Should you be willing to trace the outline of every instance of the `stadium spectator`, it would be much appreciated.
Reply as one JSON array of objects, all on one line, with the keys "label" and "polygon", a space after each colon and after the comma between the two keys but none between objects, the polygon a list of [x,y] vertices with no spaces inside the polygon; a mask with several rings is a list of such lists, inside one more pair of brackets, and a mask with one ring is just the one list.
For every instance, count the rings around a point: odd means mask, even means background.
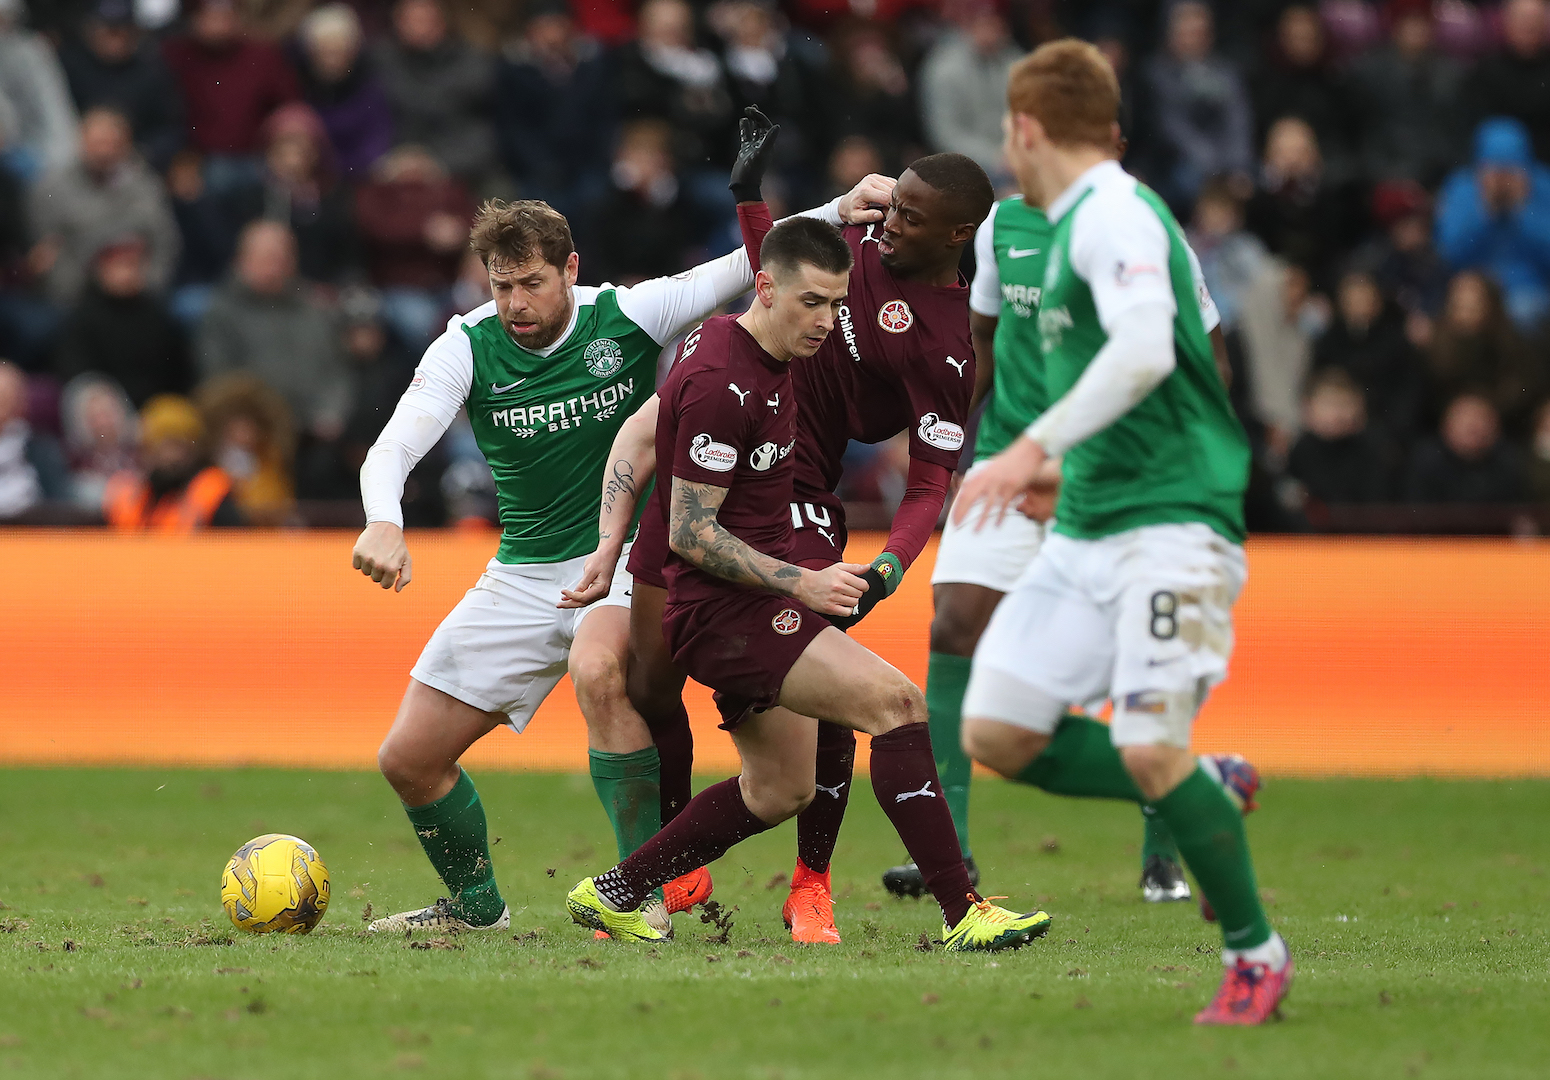
[{"label": "stadium spectator", "polygon": [[955,29],[942,37],[926,56],[919,73],[924,132],[933,150],[962,153],[976,161],[994,179],[1004,184],[1010,177],[1003,159],[1001,121],[1005,108],[1007,73],[1024,52],[1013,42],[1008,24],[992,0],[951,0],[945,10]]},{"label": "stadium spectator", "polygon": [[695,44],[693,9],[683,0],[647,0],[639,10],[639,38],[621,47],[611,58],[615,94],[622,119],[656,118],[668,123],[676,136],[675,157],[689,169],[728,164],[733,147],[736,117],[721,63],[713,52]]},{"label": "stadium spectator", "polygon": [[129,123],[121,113],[100,106],[89,111],[82,120],[80,159],[46,176],[32,189],[29,208],[32,229],[39,242],[33,257],[35,267],[47,274],[46,284],[49,300],[63,307],[73,304],[86,284],[91,260],[105,241],[134,232],[147,242],[146,275],[149,289],[162,291],[170,281],[180,247],[177,229],[163,184],[134,151]]},{"label": "stadium spectator", "polygon": [[832,95],[828,105],[832,142],[854,135],[864,136],[876,146],[890,175],[894,175],[924,151],[915,92],[901,59],[890,40],[886,28],[873,23],[853,23],[836,34],[832,47]]},{"label": "stadium spectator", "polygon": [[99,105],[111,106],[129,118],[137,150],[156,171],[164,170],[185,140],[185,114],[180,92],[155,43],[146,37],[136,24],[132,0],[97,0],[79,33],[65,42],[59,54],[76,107],[83,112]]},{"label": "stadium spectator", "polygon": [[720,0],[707,11],[708,21],[722,40],[724,72],[736,116],[747,106],[756,106],[783,127],[777,146],[775,168],[785,177],[798,173],[811,182],[810,171],[821,167],[824,150],[822,129],[811,121],[825,108],[819,71],[811,61],[814,50],[799,48],[786,31],[780,10],[767,0]]},{"label": "stadium spectator", "polygon": [[285,522],[295,505],[295,485],[291,475],[296,442],[289,408],[277,393],[250,374],[237,373],[214,378],[200,387],[196,400],[205,428],[210,434],[213,461],[231,478],[233,497],[246,522],[274,526]]},{"label": "stadium spectator", "polygon": [[326,443],[339,435],[348,410],[349,383],[342,361],[334,320],[297,277],[295,238],[284,224],[262,220],[249,224],[240,235],[234,276],[214,294],[199,329],[196,352],[199,369],[205,379],[240,370],[257,376],[285,399],[301,430]]},{"label": "stadium spectator", "polygon": [[496,160],[494,135],[490,119],[494,81],[494,61],[452,33],[438,0],[398,0],[392,11],[392,35],[378,44],[372,56],[393,112],[396,141],[400,144],[416,144],[426,148],[455,175],[476,188],[488,181]]},{"label": "stadium spectator", "polygon": [[1422,503],[1510,504],[1522,500],[1525,494],[1522,462],[1513,448],[1502,438],[1498,412],[1487,398],[1476,394],[1464,394],[1452,399],[1444,412],[1439,434],[1420,443],[1412,456],[1407,491],[1410,501]]},{"label": "stadium spectator", "polygon": [[1383,231],[1357,250],[1353,258],[1361,265],[1370,269],[1382,290],[1394,299],[1411,318],[1408,333],[1412,340],[1419,342],[1427,335],[1430,318],[1442,308],[1449,272],[1433,244],[1429,194],[1414,181],[1391,181],[1377,185],[1372,196],[1372,220]]},{"label": "stadium spectator", "polygon": [[192,383],[184,331],[148,287],[145,242],[133,233],[100,248],[92,262],[91,279],[63,326],[54,368],[60,378],[67,381],[90,372],[112,379],[121,387],[136,408],[160,393],[187,393]]},{"label": "stadium spectator", "polygon": [[[46,246],[34,246],[27,209],[26,189],[22,179],[0,165],[0,356],[10,357],[27,370],[39,370],[46,362],[48,349],[58,323],[58,312],[39,290],[45,268],[43,264],[52,251]],[[0,108],[0,154],[5,150],[7,134],[5,113]]]},{"label": "stadium spectator", "polygon": [[65,385],[61,395],[61,423],[71,476],[71,501],[84,510],[101,512],[108,482],[116,473],[135,467],[138,430],[136,413],[122,387],[109,378],[92,373],[78,376]]},{"label": "stadium spectator", "polygon": [[1411,179],[1432,186],[1455,160],[1459,149],[1463,100],[1463,71],[1458,63],[1436,51],[1430,0],[1390,0],[1385,9],[1390,22],[1389,43],[1355,61],[1348,101],[1358,120],[1361,163],[1370,180]]},{"label": "stadium spectator", "polygon": [[885,172],[886,166],[876,145],[863,135],[850,135],[841,140],[835,147],[830,157],[827,172],[827,185],[823,194],[825,200],[832,199],[849,191],[868,175]]},{"label": "stadium spectator", "polygon": [[244,523],[232,493],[232,480],[219,466],[209,463],[205,429],[197,408],[188,399],[174,395],[161,395],[149,401],[139,413],[139,466],[122,470],[110,478],[104,491],[103,514],[111,528],[127,531],[152,530],[180,535],[211,526],[236,526]]},{"label": "stadium spectator", "polygon": [[286,223],[297,239],[299,271],[309,281],[339,285],[356,269],[359,259],[351,201],[347,190],[336,182],[328,140],[323,124],[311,108],[298,102],[279,108],[265,123],[264,173],[260,184],[238,186],[226,201],[238,226],[258,218]]},{"label": "stadium spectator", "polygon": [[229,198],[219,197],[206,185],[201,157],[196,151],[184,150],[175,156],[165,176],[173,214],[182,240],[179,260],[173,277],[170,305],[171,312],[187,327],[194,328],[202,317],[214,288],[227,273],[235,246],[236,227]]},{"label": "stadium spectator", "polygon": [[1492,117],[1476,128],[1473,164],[1453,171],[1442,186],[1437,202],[1436,229],[1438,252],[1456,268],[1478,268],[1489,274],[1502,288],[1508,312],[1521,328],[1533,327],[1550,309],[1550,168],[1533,158],[1528,131],[1519,120]]},{"label": "stadium spectator", "polygon": [[1306,498],[1321,505],[1384,502],[1390,495],[1387,458],[1382,442],[1368,429],[1366,404],[1362,390],[1342,368],[1326,368],[1313,376],[1303,406],[1303,430],[1289,454],[1288,474],[1299,483]]},{"label": "stadium spectator", "polygon": [[69,498],[69,473],[63,451],[51,437],[34,429],[27,417],[28,389],[26,375],[15,365],[0,359],[0,520],[17,518],[46,500],[61,500]]},{"label": "stadium spectator", "polygon": [[467,243],[475,206],[466,189],[424,148],[403,145],[379,161],[370,180],[356,194],[356,217],[370,280],[382,291],[387,320],[412,348],[421,349],[443,328],[449,292]]},{"label": "stadium spectator", "polygon": [[1508,0],[1500,7],[1502,51],[1482,58],[1472,74],[1469,87],[1469,103],[1476,119],[1500,116],[1517,118],[1526,126],[1532,138],[1535,158],[1550,159],[1550,50],[1547,33],[1550,14],[1544,0]]},{"label": "stadium spectator", "polygon": [[1265,427],[1265,443],[1275,459],[1282,462],[1300,427],[1302,389],[1311,366],[1312,343],[1327,322],[1327,301],[1311,292],[1309,272],[1303,267],[1272,258],[1244,294],[1239,326],[1248,386],[1248,404],[1253,417]]},{"label": "stadium spectator", "polygon": [[1263,240],[1272,253],[1305,266],[1321,286],[1331,277],[1337,257],[1362,229],[1358,202],[1350,188],[1330,182],[1314,131],[1308,123],[1296,117],[1284,117],[1270,126],[1255,191],[1246,208],[1246,226]]},{"label": "stadium spectator", "polygon": [[1244,207],[1231,182],[1219,176],[1208,181],[1202,188],[1187,235],[1199,259],[1205,283],[1217,307],[1224,332],[1230,332],[1237,327],[1247,286],[1266,268],[1268,252],[1263,242],[1244,228]]},{"label": "stadium spectator", "polygon": [[580,34],[564,0],[544,0],[529,7],[530,17],[520,41],[508,48],[497,66],[494,117],[503,165],[526,197],[544,200],[568,215],[575,214],[604,185],[614,120],[609,68],[596,42]]},{"label": "stadium spectator", "polygon": [[1249,100],[1236,66],[1215,52],[1212,9],[1200,0],[1182,0],[1169,8],[1164,49],[1145,65],[1143,82],[1161,170],[1159,189],[1173,205],[1188,209],[1206,179],[1217,174],[1249,175],[1253,162],[1253,126]]},{"label": "stadium spectator", "polygon": [[350,181],[360,178],[393,145],[393,120],[391,106],[363,51],[364,36],[360,22],[351,6],[337,2],[324,5],[311,12],[302,23],[300,34],[301,49],[297,66],[303,97],[320,116],[341,174]]},{"label": "stadium spectator", "polygon": [[1343,274],[1336,290],[1333,321],[1314,348],[1314,365],[1321,373],[1335,368],[1349,377],[1365,396],[1365,411],[1372,420],[1375,433],[1389,448],[1409,446],[1417,432],[1425,390],[1425,373],[1420,359],[1406,335],[1404,313],[1384,295],[1372,274],[1355,268]]},{"label": "stadium spectator", "polygon": [[0,0],[0,115],[0,125],[7,133],[0,150],[0,166],[27,182],[66,167],[76,156],[78,123],[65,78],[53,48],[42,36],[21,26],[25,12],[24,0]]},{"label": "stadium spectator", "polygon": [[701,232],[675,169],[671,152],[672,134],[666,124],[658,120],[638,120],[626,125],[620,135],[607,189],[590,211],[587,249],[581,272],[586,280],[629,285],[651,277],[674,274],[688,261],[688,251]]},{"label": "stadium spectator", "polygon": [[1282,11],[1277,24],[1275,40],[1264,63],[1259,65],[1252,78],[1252,100],[1256,123],[1256,144],[1263,145],[1273,122],[1285,117],[1297,117],[1311,128],[1331,173],[1341,180],[1350,179],[1357,165],[1352,158],[1351,106],[1342,81],[1333,64],[1324,27],[1314,7],[1296,3]]},{"label": "stadium spectator", "polygon": [[1479,272],[1465,271],[1455,276],[1450,283],[1442,316],[1437,322],[1427,354],[1432,403],[1435,416],[1441,404],[1468,392],[1485,396],[1500,417],[1513,427],[1526,418],[1542,382],[1542,367],[1503,310],[1500,290]]},{"label": "stadium spectator", "polygon": [[245,33],[234,0],[195,0],[188,18],[189,34],[168,39],[163,46],[164,56],[182,90],[188,118],[190,146],[204,154],[207,183],[219,195],[243,183],[254,183],[261,174],[261,125],[276,108],[300,96],[294,73],[278,48]]}]

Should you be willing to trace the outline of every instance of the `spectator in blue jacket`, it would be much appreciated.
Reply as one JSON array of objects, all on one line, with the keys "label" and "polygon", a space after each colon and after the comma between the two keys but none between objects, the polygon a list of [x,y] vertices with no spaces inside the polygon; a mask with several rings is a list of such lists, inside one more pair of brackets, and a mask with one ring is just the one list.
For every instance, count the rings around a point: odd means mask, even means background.
[{"label": "spectator in blue jacket", "polygon": [[1444,258],[1458,269],[1479,269],[1496,280],[1503,291],[1506,309],[1518,327],[1529,328],[1550,311],[1550,169],[1533,158],[1529,130],[1517,119],[1498,117],[1484,120],[1476,130],[1474,163],[1450,174],[1439,193],[1436,215],[1437,248]]}]

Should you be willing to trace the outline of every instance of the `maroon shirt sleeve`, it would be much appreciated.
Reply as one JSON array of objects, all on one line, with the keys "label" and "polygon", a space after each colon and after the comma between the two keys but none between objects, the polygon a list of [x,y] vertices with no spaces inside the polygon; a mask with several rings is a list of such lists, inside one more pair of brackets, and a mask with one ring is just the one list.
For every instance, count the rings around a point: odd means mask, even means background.
[{"label": "maroon shirt sleeve", "polygon": [[766,202],[739,204],[737,208],[737,216],[749,262],[754,274],[760,270],[760,253],[763,240],[773,227],[773,220]]},{"label": "maroon shirt sleeve", "polygon": [[746,439],[747,415],[741,407],[737,395],[729,389],[724,369],[708,369],[685,374],[679,392],[676,442],[671,470],[673,476],[690,482],[729,487]]},{"label": "maroon shirt sleeve", "polygon": [[923,550],[939,519],[952,475],[952,469],[935,463],[912,459],[909,467],[906,490],[892,520],[890,532],[884,549],[898,557],[904,569],[908,569]]},{"label": "maroon shirt sleeve", "polygon": [[965,322],[963,339],[958,344],[948,343],[923,355],[918,364],[910,369],[904,380],[915,421],[910,431],[909,443],[911,460],[935,464],[950,470],[956,469],[964,442],[975,375],[975,361]]}]

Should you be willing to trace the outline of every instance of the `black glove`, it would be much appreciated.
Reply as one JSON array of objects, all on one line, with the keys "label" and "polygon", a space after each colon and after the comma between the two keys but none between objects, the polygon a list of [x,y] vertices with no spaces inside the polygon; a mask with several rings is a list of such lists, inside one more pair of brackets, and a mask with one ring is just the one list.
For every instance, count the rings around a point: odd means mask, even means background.
[{"label": "black glove", "polygon": [[774,124],[756,107],[746,107],[739,125],[739,150],[731,170],[729,187],[738,203],[762,201],[761,189],[763,176],[769,164],[780,127]]},{"label": "black glove", "polygon": [[854,612],[846,616],[828,616],[832,624],[843,631],[847,631],[858,623],[883,599],[889,594],[883,575],[873,565],[859,575],[868,585],[866,592],[862,595]]}]

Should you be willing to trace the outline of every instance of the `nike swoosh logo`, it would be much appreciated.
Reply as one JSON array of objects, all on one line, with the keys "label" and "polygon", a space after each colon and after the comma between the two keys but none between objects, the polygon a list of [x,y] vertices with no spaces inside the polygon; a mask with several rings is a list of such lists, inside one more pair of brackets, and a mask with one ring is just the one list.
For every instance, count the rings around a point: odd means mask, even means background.
[{"label": "nike swoosh logo", "polygon": [[1016,259],[1020,259],[1032,256],[1037,254],[1042,250],[1037,248],[1021,249],[1014,246],[1009,248],[1007,253],[1009,258]]},{"label": "nike swoosh logo", "polygon": [[523,378],[504,386],[497,386],[492,381],[491,388],[492,393],[497,394],[501,394],[513,389],[527,380]]}]

